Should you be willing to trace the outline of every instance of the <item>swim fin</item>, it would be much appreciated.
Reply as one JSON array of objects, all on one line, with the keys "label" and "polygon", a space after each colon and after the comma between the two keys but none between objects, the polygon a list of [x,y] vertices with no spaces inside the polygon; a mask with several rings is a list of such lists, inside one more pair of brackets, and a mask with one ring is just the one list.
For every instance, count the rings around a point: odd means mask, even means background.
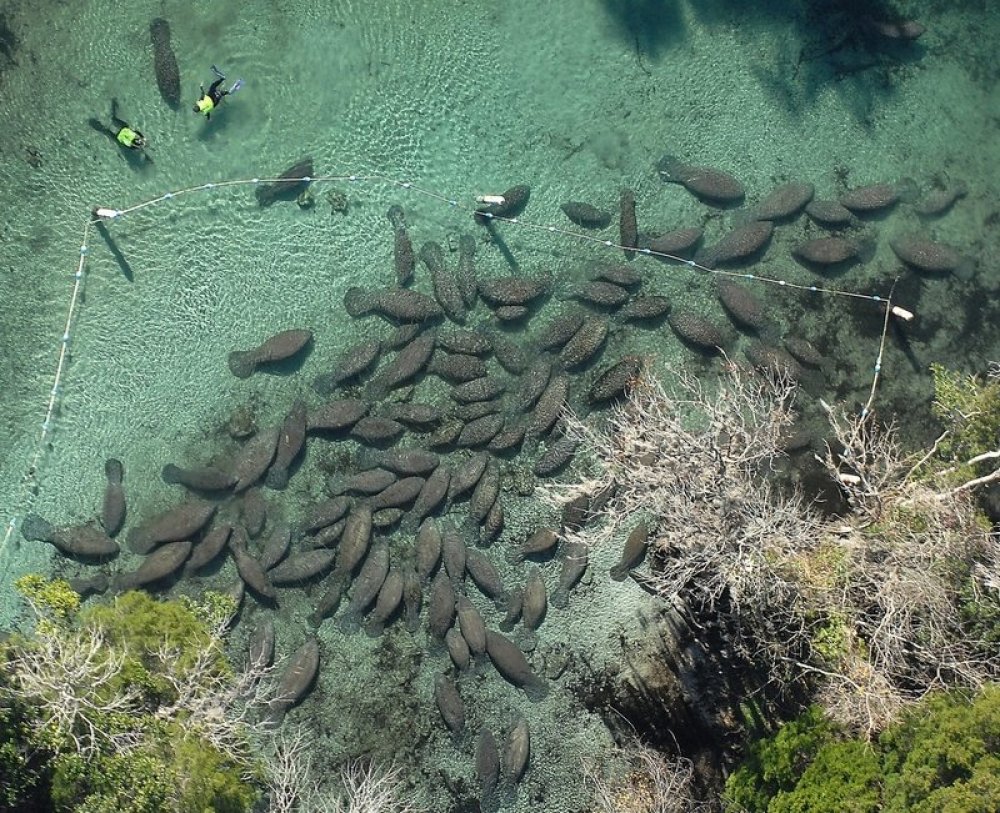
[{"label": "swim fin", "polygon": [[227,93],[232,94],[241,89],[244,83],[244,79],[237,79]]},{"label": "swim fin", "polygon": [[216,77],[221,79],[225,79],[225,76],[221,70],[217,66],[213,64],[211,67],[212,72],[216,75]]}]

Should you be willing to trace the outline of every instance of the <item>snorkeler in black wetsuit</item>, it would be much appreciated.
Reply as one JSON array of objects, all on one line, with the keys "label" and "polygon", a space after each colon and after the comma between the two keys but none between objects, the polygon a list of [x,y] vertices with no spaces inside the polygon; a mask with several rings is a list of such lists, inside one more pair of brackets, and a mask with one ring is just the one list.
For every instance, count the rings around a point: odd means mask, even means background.
[{"label": "snorkeler in black wetsuit", "polygon": [[123,120],[119,118],[117,112],[118,106],[117,99],[112,99],[111,110],[112,125],[106,125],[97,118],[90,118],[89,123],[96,131],[108,136],[114,141],[122,146],[132,150],[143,150],[147,144],[145,136],[138,130],[131,127]]},{"label": "snorkeler in black wetsuit", "polygon": [[193,108],[194,112],[203,114],[209,120],[213,110],[221,103],[225,96],[229,95],[239,90],[243,83],[242,79],[237,80],[228,90],[219,89],[226,76],[213,64],[211,68],[217,79],[211,85],[206,94],[203,84],[201,88],[201,96]]}]

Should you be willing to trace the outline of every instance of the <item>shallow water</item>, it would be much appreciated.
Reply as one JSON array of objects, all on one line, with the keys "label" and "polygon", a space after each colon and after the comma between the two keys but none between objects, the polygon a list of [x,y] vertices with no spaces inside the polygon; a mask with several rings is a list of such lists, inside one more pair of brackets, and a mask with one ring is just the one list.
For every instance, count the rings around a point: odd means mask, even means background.
[{"label": "shallow water", "polygon": [[[794,263],[789,248],[821,233],[803,217],[781,227],[753,274],[883,297],[897,277],[896,301],[917,313],[904,345],[889,335],[875,408],[912,422],[912,436],[926,435],[931,360],[975,373],[1000,356],[993,310],[997,285],[997,56],[989,44],[997,19],[978,3],[910,3],[905,10],[929,26],[914,46],[864,44],[828,4],[563,0],[544,3],[378,2],[44,3],[6,14],[17,42],[0,61],[3,241],[0,391],[5,395],[0,451],[0,494],[13,522],[31,508],[57,523],[87,522],[99,510],[106,457],[122,459],[133,517],[152,513],[178,497],[158,476],[165,462],[197,463],[232,447],[221,427],[236,406],[251,403],[262,427],[281,419],[298,393],[318,404],[308,385],[350,341],[386,332],[377,320],[351,321],[340,304],[348,286],[392,284],[392,233],[384,213],[393,202],[404,207],[415,246],[430,240],[453,246],[459,233],[483,234],[468,216],[478,195],[530,183],[526,222],[579,232],[558,210],[565,200],[584,200],[615,212],[621,187],[635,189],[640,231],[704,225],[709,245],[735,223],[739,213],[707,207],[679,186],[662,184],[654,166],[664,152],[727,170],[746,184],[748,206],[785,180],[810,180],[824,199],[861,184],[912,178],[921,189],[963,180],[970,191],[948,214],[927,224],[906,205],[866,222],[857,234],[877,239],[875,260],[829,279]],[[449,803],[439,772],[471,782],[471,737],[456,751],[430,702],[430,686],[448,658],[398,629],[379,642],[343,638],[330,623],[323,627],[324,663],[320,686],[297,714],[323,717],[331,760],[368,751],[412,765],[436,810]],[[605,725],[576,706],[564,679],[542,706],[532,706],[488,668],[464,680],[472,733],[486,723],[499,735],[514,705],[532,716],[537,748],[516,809],[568,810],[581,803],[579,758],[604,752],[611,741]],[[823,380],[805,396],[854,405],[865,402],[879,350],[882,310],[868,300],[757,285],[780,334],[808,337],[829,357]],[[605,575],[618,551],[601,551],[587,584],[571,597],[570,612],[551,610],[538,635],[542,644],[608,663],[621,657],[617,633],[640,636],[636,614],[653,610],[635,585],[610,583]],[[594,264],[621,262],[620,250],[555,232],[504,223],[498,230],[523,274],[553,274],[557,287],[542,315],[552,315]],[[316,348],[294,374],[235,380],[224,363],[230,349],[251,347],[278,329],[312,327]],[[954,245],[977,262],[970,278],[921,278],[896,262],[887,238],[917,229]],[[644,289],[724,323],[710,277],[640,256]],[[366,178],[313,183],[311,209],[284,202],[260,209],[249,184],[207,189],[204,184],[275,176],[304,155],[312,155],[318,175]],[[156,15],[169,19],[185,97],[179,113],[168,108],[157,92],[147,26]],[[21,572],[51,568],[49,548],[11,533],[0,549],[0,615],[10,621],[18,611],[9,583]],[[710,371],[663,326],[655,331],[615,332],[603,357],[606,364],[627,350]],[[322,492],[323,470],[335,453],[315,447],[275,505],[291,519]],[[89,116],[106,117],[113,96],[123,117],[148,136],[153,163],[138,162],[86,125]],[[189,109],[213,62],[246,84],[206,122]],[[88,250],[50,433],[39,442],[85,233]],[[548,514],[534,500],[511,497],[500,549],[518,541]],[[282,605],[280,647],[288,653],[301,641],[310,600],[299,591]],[[108,240],[85,225],[95,205],[123,209],[190,187],[196,191],[147,206],[107,226]],[[498,247],[479,242],[480,274],[508,272]],[[331,211],[330,192],[348,196],[347,213]],[[417,267],[417,287],[430,291],[425,268]],[[442,388],[430,381],[422,392],[437,398]],[[597,237],[617,241],[615,223]]]}]

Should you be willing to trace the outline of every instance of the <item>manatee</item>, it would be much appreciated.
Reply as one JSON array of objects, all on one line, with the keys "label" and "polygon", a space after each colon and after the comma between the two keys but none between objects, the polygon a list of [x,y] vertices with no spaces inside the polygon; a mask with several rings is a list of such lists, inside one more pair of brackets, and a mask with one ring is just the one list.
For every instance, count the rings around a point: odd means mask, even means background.
[{"label": "manatee", "polygon": [[[538,354],[532,362],[521,378],[517,388],[512,394],[512,407],[519,412],[525,412],[533,407],[541,396],[549,382],[553,369],[553,365],[550,358],[546,355]],[[583,324],[581,319],[579,324]]]},{"label": "manatee", "polygon": [[382,348],[382,343],[378,340],[364,340],[353,345],[342,352],[334,363],[331,372],[317,377],[313,383],[313,388],[322,395],[327,395],[333,392],[338,386],[360,376],[371,368],[379,358]]},{"label": "manatee", "polygon": [[581,302],[601,308],[613,309],[623,306],[629,297],[629,291],[624,287],[605,280],[592,280],[586,284],[574,294],[574,298]]},{"label": "manatee", "polygon": [[626,394],[640,381],[644,364],[641,357],[634,355],[626,355],[610,367],[601,372],[594,381],[588,391],[587,397],[590,404],[595,405],[603,404]]},{"label": "manatee", "polygon": [[627,537],[619,562],[610,569],[611,578],[617,581],[623,581],[627,576],[629,571],[637,566],[641,561],[645,553],[649,535],[649,530],[646,522],[640,521]]},{"label": "manatee", "polygon": [[537,630],[544,618],[547,608],[547,600],[546,587],[539,568],[533,565],[529,569],[523,590],[522,605],[522,618],[525,625],[531,630]]},{"label": "manatee", "polygon": [[813,239],[799,245],[793,249],[793,255],[804,264],[820,267],[837,266],[855,261],[867,262],[875,255],[875,244],[873,240],[866,238],[856,241],[836,236]]},{"label": "manatee", "polygon": [[228,540],[228,547],[233,558],[238,573],[243,582],[257,594],[272,601],[276,601],[277,595],[268,575],[264,570],[259,561],[251,555],[247,549],[245,532],[241,526],[235,526]]},{"label": "manatee", "polygon": [[599,229],[606,228],[610,223],[612,218],[611,214],[589,203],[576,201],[568,201],[559,207],[569,220],[580,227],[591,229]]},{"label": "manatee", "polygon": [[388,575],[390,562],[390,554],[388,544],[384,541],[380,541],[372,547],[365,560],[354,583],[352,592],[345,615],[340,620],[340,630],[351,635],[359,629],[361,616],[376,599]]},{"label": "manatee", "polygon": [[451,477],[451,469],[446,466],[439,466],[425,481],[410,511],[409,515],[403,529],[412,532],[426,516],[436,511],[446,500]]},{"label": "manatee", "polygon": [[675,333],[684,342],[702,352],[710,353],[715,352],[725,343],[725,337],[721,330],[702,316],[690,311],[673,312],[668,318],[668,322]]},{"label": "manatee", "polygon": [[[303,583],[315,578],[323,573],[333,565],[336,555],[335,551],[323,548],[319,548],[293,554],[279,564],[267,571],[267,577],[274,586],[286,586]],[[261,562],[262,568],[265,562],[262,558]]]},{"label": "manatee", "polygon": [[226,547],[232,528],[231,524],[224,522],[214,524],[194,546],[190,556],[185,565],[185,574],[194,574],[215,560]]},{"label": "manatee", "polygon": [[503,762],[504,778],[507,783],[513,785],[519,782],[526,770],[530,755],[530,732],[527,720],[523,717],[518,717],[508,732],[503,749]]},{"label": "manatee", "polygon": [[95,527],[87,525],[56,527],[36,514],[30,513],[21,521],[21,533],[28,541],[42,541],[51,544],[66,556],[84,559],[103,559],[115,556],[119,551],[119,545],[103,531]]},{"label": "manatee", "polygon": [[635,256],[635,250],[637,246],[638,236],[635,196],[633,190],[626,188],[621,190],[619,206],[619,241],[624,250],[626,258],[631,259]]},{"label": "manatee", "polygon": [[267,207],[279,200],[291,201],[296,199],[308,185],[310,179],[315,176],[313,158],[306,156],[280,174],[277,180],[271,183],[259,183],[254,190],[256,199],[261,207]]},{"label": "manatee", "polygon": [[885,209],[902,200],[913,200],[918,192],[915,183],[909,179],[903,179],[894,183],[878,183],[853,189],[840,196],[839,201],[842,206],[857,214],[867,214]]},{"label": "manatee", "polygon": [[494,217],[509,218],[515,217],[523,211],[527,204],[530,197],[530,187],[526,185],[516,185],[504,191],[500,197],[502,202],[488,203],[477,207],[476,219],[480,221],[487,221],[490,216]]},{"label": "manatee", "polygon": [[410,506],[418,496],[426,481],[423,477],[412,476],[403,478],[395,482],[369,500],[369,504],[373,512],[388,508],[400,508]]},{"label": "manatee", "polygon": [[386,623],[394,614],[400,605],[402,600],[405,581],[403,572],[395,566],[390,566],[389,571],[378,593],[373,611],[365,626],[365,632],[370,637],[377,637],[382,634]]},{"label": "manatee", "polygon": [[416,632],[419,627],[419,619],[423,597],[423,586],[420,576],[410,567],[405,567],[403,574],[403,590],[402,599],[404,610],[405,626],[411,634]]},{"label": "manatee", "polygon": [[941,274],[952,273],[962,278],[966,278],[971,270],[972,262],[950,246],[916,234],[902,234],[889,240],[891,249],[902,262],[920,272],[931,274]]},{"label": "manatee", "polygon": [[476,655],[482,655],[486,650],[486,629],[484,620],[479,612],[466,595],[459,595],[456,602],[456,613],[460,631],[471,652]]},{"label": "manatee", "polygon": [[573,309],[557,316],[544,327],[536,339],[536,345],[539,350],[543,351],[559,349],[565,345],[579,329],[583,323],[586,314],[579,309]]},{"label": "manatee", "polygon": [[425,432],[431,431],[440,423],[444,416],[444,410],[437,405],[417,402],[396,402],[383,406],[382,415],[392,419],[402,424],[412,431]]},{"label": "manatee", "polygon": [[442,316],[442,309],[431,297],[413,290],[398,288],[370,290],[355,286],[348,289],[344,297],[344,306],[349,315],[355,318],[376,313],[403,323],[419,323]]},{"label": "manatee", "polygon": [[822,366],[824,359],[823,355],[807,340],[797,337],[786,337],[784,340],[784,347],[798,362],[809,367],[818,368]]},{"label": "manatee", "polygon": [[438,674],[435,679],[434,690],[435,701],[446,727],[457,737],[463,732],[465,724],[465,707],[456,685],[450,678],[443,674]]},{"label": "manatee", "polygon": [[636,296],[614,315],[617,320],[625,322],[641,322],[658,319],[670,314],[671,304],[667,297],[659,295]]},{"label": "manatee", "polygon": [[468,551],[466,566],[467,571],[472,580],[483,594],[494,600],[495,604],[500,608],[506,602],[507,594],[498,570],[487,555],[477,549],[473,548]]},{"label": "manatee", "polygon": [[287,523],[279,522],[274,527],[270,535],[262,547],[259,559],[262,567],[266,570],[272,569],[288,555],[291,543],[291,528]]},{"label": "manatee", "polygon": [[737,325],[751,331],[758,331],[767,326],[768,322],[767,314],[762,302],[745,286],[725,277],[717,279],[717,292],[720,300],[726,312]]},{"label": "manatee", "polygon": [[498,802],[496,798],[496,793],[500,772],[500,761],[499,750],[494,736],[490,730],[484,726],[480,731],[477,741],[475,757],[476,776],[480,791],[479,796],[480,808],[483,813],[491,813],[496,810]]},{"label": "manatee", "polygon": [[145,557],[141,565],[133,572],[120,574],[115,585],[117,591],[121,592],[154,583],[173,575],[186,561],[192,549],[192,543],[187,539],[163,544]]},{"label": "manatee", "polygon": [[588,550],[586,545],[580,542],[573,542],[566,545],[563,554],[563,562],[556,590],[552,593],[551,602],[557,608],[563,609],[567,606],[569,592],[580,579],[588,566]]},{"label": "manatee", "polygon": [[488,302],[495,306],[512,306],[525,305],[535,300],[547,292],[551,285],[551,279],[547,277],[533,278],[521,276],[498,277],[480,278],[478,285],[478,292]]},{"label": "manatee", "polygon": [[369,407],[367,403],[358,398],[334,399],[309,412],[307,418],[307,432],[324,431],[337,432],[350,429],[356,423],[367,414]]},{"label": "manatee", "polygon": [[311,626],[315,628],[319,627],[323,620],[336,612],[348,585],[348,577],[341,574],[335,573],[328,581],[328,589],[315,604],[314,609],[308,619]]},{"label": "manatee", "polygon": [[437,376],[449,382],[462,383],[487,375],[486,363],[479,357],[465,354],[441,352],[439,351],[434,353],[430,363],[427,368],[428,372]]},{"label": "manatee", "polygon": [[365,504],[354,506],[348,515],[338,550],[335,568],[336,573],[346,577],[351,574],[367,553],[371,542],[373,526],[373,513],[371,507]]},{"label": "manatee", "polygon": [[275,426],[260,431],[248,439],[242,446],[234,459],[233,468],[233,473],[237,480],[233,490],[237,493],[242,492],[256,484],[269,468],[275,456],[280,435],[281,426]]},{"label": "manatee", "polygon": [[330,478],[327,484],[327,492],[334,496],[349,494],[364,496],[371,496],[384,490],[398,479],[395,473],[382,468],[374,468],[348,476],[335,476]]},{"label": "manatee", "polygon": [[534,474],[539,477],[551,476],[556,473],[571,461],[579,444],[579,439],[568,437],[562,437],[552,442],[548,443],[543,454],[536,462],[533,469]]},{"label": "manatee", "polygon": [[500,489],[500,466],[495,460],[490,460],[484,472],[472,493],[469,509],[472,520],[478,525],[484,521],[490,509],[497,499]]},{"label": "manatee", "polygon": [[543,556],[548,554],[558,545],[559,537],[553,529],[544,526],[532,533],[511,555],[512,561],[519,562],[530,556]]},{"label": "manatee", "polygon": [[187,467],[182,467],[172,464],[166,464],[161,471],[161,479],[167,484],[179,484],[190,490],[206,492],[231,490],[236,484],[237,478],[230,473],[211,466]]},{"label": "manatee", "polygon": [[601,351],[608,334],[608,325],[606,319],[598,316],[592,315],[585,318],[581,326],[560,351],[560,359],[564,366],[568,368],[580,367],[589,363]]},{"label": "manatee", "polygon": [[721,265],[729,265],[743,262],[757,253],[767,244],[773,234],[774,226],[769,220],[758,220],[739,226],[729,232],[714,245],[704,248],[695,255],[695,261],[700,265],[707,268],[715,268]]},{"label": "manatee", "polygon": [[420,258],[427,267],[431,277],[435,299],[449,319],[454,322],[461,323],[465,321],[466,311],[465,303],[456,276],[446,267],[443,248],[437,243],[432,241],[422,245],[420,252]]},{"label": "manatee", "polygon": [[304,401],[297,398],[285,419],[280,430],[274,459],[267,473],[265,483],[270,489],[281,490],[287,487],[289,476],[289,468],[301,452],[304,446],[307,423],[307,413]]},{"label": "manatee", "polygon": [[790,219],[798,215],[814,196],[815,188],[813,184],[807,183],[790,182],[777,187],[769,193],[764,198],[752,211],[753,218],[757,220],[774,221],[780,221]]},{"label": "manatee", "polygon": [[474,236],[464,233],[459,239],[459,256],[456,277],[466,307],[470,309],[475,306],[478,295],[478,289],[477,274],[475,262],[476,248],[476,242]]},{"label": "manatee", "polygon": [[443,639],[447,631],[451,627],[455,617],[456,607],[456,598],[452,584],[446,573],[441,569],[432,582],[428,599],[428,629],[433,638]]},{"label": "manatee", "polygon": [[821,225],[831,228],[842,228],[852,223],[855,219],[850,210],[834,200],[813,200],[806,207],[806,213],[812,220]]},{"label": "manatee", "polygon": [[268,618],[259,621],[251,634],[248,644],[248,662],[251,669],[262,669],[272,665],[275,652],[275,628],[272,620]]},{"label": "manatee", "polygon": [[240,518],[249,537],[254,538],[258,537],[263,530],[267,519],[267,503],[260,488],[249,488],[238,501]]},{"label": "manatee", "polygon": [[258,366],[284,361],[297,354],[312,341],[313,335],[310,329],[290,329],[274,334],[255,348],[245,351],[232,351],[227,358],[228,365],[234,376],[243,379],[247,378],[254,373]]},{"label": "manatee", "polygon": [[570,379],[568,375],[564,373],[555,375],[550,380],[535,406],[528,421],[526,429],[526,436],[533,438],[541,437],[549,432],[561,415],[569,397]]},{"label": "manatee", "polygon": [[744,350],[745,355],[755,368],[773,376],[784,377],[796,382],[802,375],[802,368],[792,355],[783,349],[761,341],[750,343]]},{"label": "manatee", "polygon": [[967,196],[967,186],[962,180],[948,186],[931,190],[913,207],[918,215],[925,218],[931,218],[940,216],[946,213],[958,199]]},{"label": "manatee", "polygon": [[313,684],[317,675],[320,661],[319,645],[317,639],[310,637],[292,656],[282,675],[275,697],[269,703],[268,722],[274,726],[280,725],[288,710],[300,702],[306,695]]},{"label": "manatee", "polygon": [[441,558],[443,543],[443,538],[436,520],[429,518],[423,521],[418,530],[414,546],[414,556],[416,572],[422,581],[427,581],[433,574],[436,569]]},{"label": "manatee", "polygon": [[451,627],[445,635],[445,644],[450,657],[457,668],[461,671],[467,670],[471,662],[471,654],[467,642],[458,629]]},{"label": "manatee", "polygon": [[436,333],[432,330],[418,336],[401,350],[394,358],[373,377],[365,391],[366,398],[373,400],[380,400],[390,391],[408,382],[422,372],[432,356],[436,340]]},{"label": "manatee", "polygon": [[351,428],[349,435],[357,441],[366,445],[377,446],[384,446],[392,444],[402,436],[406,428],[398,422],[385,417],[368,415],[357,421]]},{"label": "manatee", "polygon": [[128,536],[129,545],[133,552],[143,555],[148,554],[157,544],[191,538],[207,524],[214,514],[217,506],[213,503],[201,500],[189,500],[173,507],[145,521],[131,530]]},{"label": "manatee", "polygon": [[673,230],[666,233],[649,236],[642,241],[643,247],[647,248],[656,255],[667,255],[656,257],[662,261],[670,261],[676,257],[684,257],[693,252],[703,236],[703,229],[696,227],[689,227]]},{"label": "manatee", "polygon": [[664,182],[681,184],[690,192],[704,202],[712,204],[731,204],[742,200],[745,193],[743,185],[729,173],[717,169],[689,164],[672,155],[664,155],[657,164],[658,173]]},{"label": "manatee", "polygon": [[351,500],[343,496],[337,496],[316,504],[309,508],[299,526],[303,533],[312,533],[334,524],[348,513],[351,507]]},{"label": "manatee", "polygon": [[403,286],[411,280],[415,266],[415,255],[410,237],[408,233],[403,210],[400,206],[394,204],[388,209],[387,216],[394,231],[394,243],[393,250],[396,281],[398,285]]},{"label": "manatee", "polygon": [[110,458],[105,463],[106,484],[104,493],[100,520],[106,534],[110,537],[114,537],[121,529],[124,522],[126,511],[126,500],[123,485],[123,466],[120,460]]},{"label": "manatee", "polygon": [[68,584],[73,591],[80,595],[81,601],[93,595],[98,595],[103,594],[110,588],[110,581],[104,573],[99,573],[88,577],[77,577],[69,579]]},{"label": "manatee", "polygon": [[545,697],[548,692],[548,684],[534,673],[520,649],[511,641],[501,634],[487,629],[486,638],[486,650],[495,667],[502,677],[513,685],[524,690],[530,700],[537,701]]},{"label": "manatee", "polygon": [[177,60],[171,44],[171,35],[169,23],[163,18],[154,18],[150,24],[150,35],[154,53],[154,67],[158,88],[163,99],[174,111],[179,110],[181,98],[181,85]]}]

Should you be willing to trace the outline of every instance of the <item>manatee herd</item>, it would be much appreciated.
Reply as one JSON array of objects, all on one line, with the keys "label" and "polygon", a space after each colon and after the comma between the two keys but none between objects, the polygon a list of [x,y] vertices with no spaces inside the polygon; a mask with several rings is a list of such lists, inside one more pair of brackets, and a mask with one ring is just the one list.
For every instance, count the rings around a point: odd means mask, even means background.
[{"label": "manatee herd", "polygon": [[[179,492],[169,508],[154,513],[126,506],[123,465],[107,461],[105,494],[98,522],[59,528],[32,514],[20,524],[25,539],[46,541],[78,562],[105,567],[120,551],[116,538],[122,530],[138,566],[118,569],[112,580],[74,581],[84,590],[168,589],[182,579],[211,579],[232,561],[238,601],[248,592],[265,612],[304,590],[310,609],[303,626],[311,631],[286,663],[268,719],[275,726],[314,686],[327,650],[345,636],[410,636],[425,645],[440,726],[471,759],[482,810],[497,809],[529,770],[531,733],[527,718],[516,714],[497,732],[482,724],[468,732],[469,719],[482,719],[468,676],[490,664],[497,677],[532,702],[542,701],[561,676],[534,657],[549,614],[567,612],[590,563],[588,546],[565,536],[599,519],[611,493],[588,494],[565,505],[558,521],[508,527],[509,515],[524,516],[537,481],[560,476],[573,462],[579,441],[562,434],[565,411],[598,412],[627,393],[647,373],[640,355],[619,351],[634,331],[671,332],[695,353],[713,355],[741,334],[750,364],[803,376],[820,368],[823,355],[802,336],[778,336],[764,300],[731,275],[716,276],[719,321],[680,307],[648,285],[654,264],[598,263],[585,281],[568,284],[546,270],[485,274],[478,266],[481,244],[496,244],[497,228],[529,206],[530,188],[520,184],[480,207],[469,230],[446,247],[431,241],[416,248],[403,206],[393,204],[385,218],[394,261],[382,284],[352,285],[342,299],[347,318],[359,321],[355,342],[330,352],[328,366],[306,387],[294,375],[281,421],[260,427],[242,410],[227,423],[228,436],[210,459],[165,463],[161,479]],[[868,235],[847,236],[859,217],[911,197],[910,183],[884,184],[848,191],[837,201],[815,201],[811,184],[793,183],[776,188],[715,244],[702,248],[700,228],[643,233],[634,195],[627,189],[619,196],[618,231],[626,261],[647,249],[695,259],[704,269],[746,267],[765,252],[777,229],[804,213],[829,233],[795,249],[803,264],[819,268],[868,258]],[[225,362],[238,380],[273,371],[296,372],[309,352],[332,350],[309,328],[288,328],[229,354]],[[728,173],[667,156],[658,164],[659,175],[713,206],[732,206],[744,199],[743,185]],[[959,273],[967,261],[955,250],[917,234],[901,234],[889,243],[900,261],[923,274]],[[622,580],[643,561],[651,529],[637,517],[607,578]],[[250,664],[270,664],[275,656],[274,621],[264,612],[248,637]],[[608,229],[615,217],[594,204],[568,200],[561,209],[581,229]],[[295,487],[306,455],[324,467],[323,495]],[[257,197],[262,206],[287,197],[285,187],[305,170],[298,164]],[[948,202],[924,200],[939,214],[961,195],[957,190]]]}]

